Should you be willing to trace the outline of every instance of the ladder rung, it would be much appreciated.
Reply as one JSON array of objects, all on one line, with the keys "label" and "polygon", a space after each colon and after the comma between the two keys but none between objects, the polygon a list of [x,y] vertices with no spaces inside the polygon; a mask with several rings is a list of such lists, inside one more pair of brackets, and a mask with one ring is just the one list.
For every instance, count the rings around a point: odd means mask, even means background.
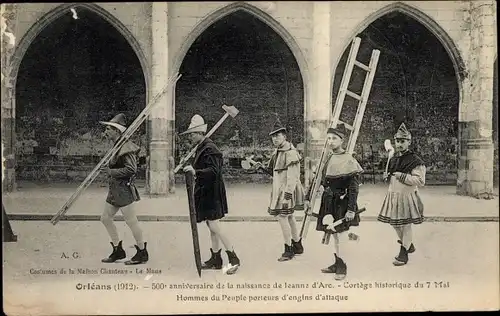
[{"label": "ladder rung", "polygon": [[354,62],[356,66],[368,72],[371,71],[370,67],[358,61],[356,61]]},{"label": "ladder rung", "polygon": [[339,120],[339,123],[341,123],[345,125],[346,129],[350,130],[351,131],[355,130],[353,129],[355,128],[351,125]]},{"label": "ladder rung", "polygon": [[361,100],[361,96],[359,96],[359,95],[348,90],[346,90],[346,94],[352,97],[353,98],[357,99],[359,101]]}]

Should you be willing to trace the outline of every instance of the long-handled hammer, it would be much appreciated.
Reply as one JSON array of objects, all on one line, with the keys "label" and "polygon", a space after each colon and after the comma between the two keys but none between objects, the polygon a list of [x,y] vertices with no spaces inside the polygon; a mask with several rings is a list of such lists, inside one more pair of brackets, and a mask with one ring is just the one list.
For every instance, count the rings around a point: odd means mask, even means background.
[{"label": "long-handled hammer", "polygon": [[388,159],[386,164],[384,176],[385,175],[389,172],[388,171],[389,163],[394,154],[395,151],[392,145],[390,140],[388,139],[387,138],[384,142],[384,146],[385,150],[388,152]]},{"label": "long-handled hammer", "polygon": [[193,147],[189,153],[184,157],[181,159],[178,165],[174,170],[174,173],[180,172],[178,171],[182,168],[183,168],[186,163],[195,153],[198,147],[205,139],[210,137],[220,126],[226,119],[230,116],[234,118],[239,112],[240,111],[233,106],[229,106],[223,105],[222,107],[225,111],[226,113],[224,115],[212,128],[197,145]]}]

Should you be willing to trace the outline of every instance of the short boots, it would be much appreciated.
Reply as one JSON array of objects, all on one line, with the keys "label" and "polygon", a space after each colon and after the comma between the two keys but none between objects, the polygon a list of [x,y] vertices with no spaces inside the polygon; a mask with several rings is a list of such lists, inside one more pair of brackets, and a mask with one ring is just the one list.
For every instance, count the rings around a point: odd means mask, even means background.
[{"label": "short boots", "polygon": [[[415,248],[413,243],[412,242],[407,252],[410,253],[416,252],[415,251],[416,249]],[[402,245],[402,241],[400,240],[398,240],[398,242],[401,246]]]},{"label": "short boots", "polygon": [[335,273],[336,271],[336,264],[333,264],[326,268],[321,269],[321,272],[324,273]]},{"label": "short boots", "polygon": [[238,269],[240,265],[240,261],[233,249],[233,251],[226,250],[226,251],[228,258],[229,264],[227,270],[224,272],[229,275],[230,275],[235,273]]},{"label": "short boots", "polygon": [[127,265],[132,265],[145,263],[149,260],[149,256],[147,250],[147,242],[145,242],[144,245],[144,249],[140,249],[137,245],[134,245],[137,251],[137,253],[129,260],[124,263]]},{"label": "short boots", "polygon": [[405,247],[401,245],[400,247],[400,251],[397,257],[395,257],[395,261],[392,263],[396,266],[400,266],[405,265],[408,261],[408,252]]},{"label": "short boots", "polygon": [[283,254],[282,254],[280,258],[278,258],[278,261],[283,262],[281,261],[286,261],[290,260],[294,257],[294,253],[293,246],[289,246],[285,244],[285,250]]},{"label": "short boots", "polygon": [[235,265],[240,265],[240,261],[233,249],[233,251],[226,250],[226,251],[228,258],[229,263],[234,266]]},{"label": "short boots", "polygon": [[347,273],[347,267],[345,262],[339,257],[335,254],[336,260],[335,264],[336,268],[335,269],[334,279],[338,281],[342,280],[346,277]]},{"label": "short boots", "polygon": [[111,243],[111,244],[113,248],[113,252],[108,257],[101,260],[104,263],[113,263],[119,260],[126,258],[126,254],[122,246],[122,241],[120,241],[117,246],[114,246],[112,242]]},{"label": "short boots", "polygon": [[223,263],[221,255],[221,249],[218,250],[220,251],[214,252],[212,248],[210,249],[211,253],[211,258],[202,264],[202,269],[215,269],[217,270],[222,269]]},{"label": "short boots", "polygon": [[301,239],[298,240],[300,241],[295,242],[292,238],[292,247],[294,254],[302,254],[304,251],[304,249],[301,242]]}]

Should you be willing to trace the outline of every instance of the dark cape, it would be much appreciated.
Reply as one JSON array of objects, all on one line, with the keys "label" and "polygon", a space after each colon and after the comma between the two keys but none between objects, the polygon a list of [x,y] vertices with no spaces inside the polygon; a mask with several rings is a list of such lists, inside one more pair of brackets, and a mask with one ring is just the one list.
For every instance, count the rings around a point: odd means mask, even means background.
[{"label": "dark cape", "polygon": [[[342,153],[330,153],[327,159],[322,177],[322,183],[324,190],[321,199],[321,203],[316,228],[317,231],[326,231],[327,226],[322,223],[323,217],[329,214],[332,215],[335,221],[344,218],[348,210],[356,212],[358,209],[357,201],[359,190],[359,175],[363,170],[355,158],[349,154],[344,152]],[[360,218],[356,213],[354,219],[337,227],[337,232],[347,231],[350,226],[359,226]]]},{"label": "dark cape", "polygon": [[194,156],[193,167],[196,172],[196,176],[194,192],[194,197],[198,223],[207,220],[216,220],[224,217],[228,212],[227,197],[222,175],[223,163],[223,156],[221,152],[210,138],[206,138],[199,146]]},{"label": "dark cape", "polygon": [[389,173],[399,172],[408,174],[412,173],[410,172],[417,167],[425,164],[422,158],[414,152],[408,150],[400,156],[396,156],[392,157],[389,163],[388,172]]},{"label": "dark cape", "polygon": [[140,197],[137,189],[134,183],[137,171],[137,156],[140,151],[140,147],[129,141],[124,144],[116,155],[109,162],[110,173],[109,178],[109,188],[106,202],[117,207],[123,207],[140,200]]}]

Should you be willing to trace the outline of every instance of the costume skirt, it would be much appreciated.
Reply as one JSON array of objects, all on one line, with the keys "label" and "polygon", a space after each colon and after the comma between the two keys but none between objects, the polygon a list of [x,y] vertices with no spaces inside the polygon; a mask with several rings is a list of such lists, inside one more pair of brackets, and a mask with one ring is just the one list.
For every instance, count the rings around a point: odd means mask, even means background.
[{"label": "costume skirt", "polygon": [[198,209],[196,213],[198,223],[209,220],[209,221],[221,219],[225,217],[225,215],[221,208],[213,209],[208,209],[204,208],[202,209]]},{"label": "costume skirt", "polygon": [[[327,226],[322,224],[323,218],[327,215],[331,214],[335,221],[339,220],[345,217],[348,209],[349,201],[346,195],[343,199],[341,194],[337,193],[332,193],[330,189],[326,189],[323,193],[321,199],[321,203],[318,215],[316,229],[318,231],[327,231]],[[359,226],[360,220],[359,214],[356,214],[352,221],[346,222],[337,228],[337,232],[343,232],[348,230],[352,226]],[[357,204],[356,209],[352,211],[357,211]]]},{"label": "costume skirt", "polygon": [[410,224],[421,224],[424,219],[423,212],[424,214],[424,206],[417,190],[412,192],[388,192],[384,200],[378,219],[380,221],[394,226],[398,226]]}]

